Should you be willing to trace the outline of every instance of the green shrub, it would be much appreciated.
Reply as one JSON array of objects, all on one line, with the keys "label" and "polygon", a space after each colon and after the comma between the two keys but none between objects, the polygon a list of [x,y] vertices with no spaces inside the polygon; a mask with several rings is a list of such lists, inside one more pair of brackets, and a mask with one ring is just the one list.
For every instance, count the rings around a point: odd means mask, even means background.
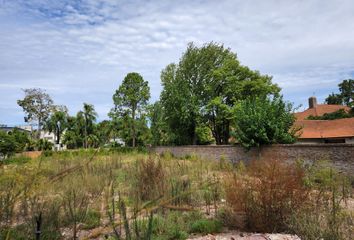
[{"label": "green shrub", "polygon": [[85,219],[83,223],[84,223],[84,229],[92,229],[101,225],[100,224],[101,215],[99,211],[91,210],[90,208],[86,214],[86,215]]},{"label": "green shrub", "polygon": [[200,219],[193,223],[191,226],[190,232],[193,233],[200,233],[205,234],[216,233],[221,232],[222,228],[222,224],[221,222],[217,220],[207,219]]},{"label": "green shrub", "polygon": [[24,156],[14,156],[3,160],[3,163],[6,164],[15,164],[19,165],[24,164],[30,161],[31,159],[31,158]]},{"label": "green shrub", "polygon": [[52,150],[53,147],[53,143],[52,143],[45,139],[42,139],[38,140],[38,141],[36,145],[37,145],[37,148],[39,151]]}]

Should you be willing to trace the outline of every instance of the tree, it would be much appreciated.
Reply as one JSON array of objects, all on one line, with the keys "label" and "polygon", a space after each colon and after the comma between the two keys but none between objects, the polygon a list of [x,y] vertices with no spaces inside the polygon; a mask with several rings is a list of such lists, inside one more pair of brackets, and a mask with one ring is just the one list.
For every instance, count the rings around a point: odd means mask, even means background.
[{"label": "tree", "polygon": [[65,129],[67,128],[68,122],[67,123],[68,117],[68,111],[66,107],[64,106],[55,106],[53,112],[46,122],[45,121],[44,128],[47,130],[51,133],[53,132],[55,134],[56,140],[56,144],[60,143],[61,136]]},{"label": "tree", "polygon": [[332,92],[333,93],[329,95],[325,100],[326,103],[329,104],[341,105],[343,104],[343,100],[341,95],[340,94],[336,94]]},{"label": "tree", "polygon": [[115,107],[111,112],[111,117],[116,118],[120,118],[124,117],[128,120],[129,126],[127,126],[130,131],[132,142],[132,146],[135,147],[136,145],[136,137],[137,133],[136,129],[137,121],[137,117],[141,119],[144,114],[144,111],[150,97],[150,89],[148,85],[148,82],[144,80],[140,74],[133,72],[127,74],[122,83],[113,95],[113,99]]},{"label": "tree", "polygon": [[69,149],[84,147],[84,148],[93,147],[97,146],[98,139],[96,131],[96,127],[95,122],[97,117],[97,113],[95,111],[94,106],[86,103],[85,103],[82,111],[77,112],[76,116],[67,116],[67,125],[66,130],[63,137],[63,143],[66,144]]},{"label": "tree", "polygon": [[103,145],[109,143],[110,139],[114,138],[114,126],[112,121],[107,120],[103,120],[97,124],[96,131],[97,137],[99,141],[100,144]]},{"label": "tree", "polygon": [[26,115],[25,118],[25,122],[37,121],[38,129],[37,137],[39,138],[43,124],[49,116],[53,108],[53,101],[49,95],[43,90],[39,88],[31,88],[29,89],[24,89],[25,96],[24,99],[17,101],[18,105],[22,107]]},{"label": "tree", "polygon": [[166,145],[170,143],[171,132],[167,125],[165,120],[164,111],[162,107],[162,104],[158,101],[155,102],[155,103],[149,106],[149,111],[148,111],[150,123],[151,123],[150,128],[151,133],[152,137],[151,139],[151,143],[156,146],[162,145]]},{"label": "tree", "polygon": [[22,129],[16,128],[15,127],[12,131],[8,132],[8,135],[11,135],[16,144],[16,152],[21,152],[25,150],[28,148],[31,142],[29,136],[30,135],[26,132],[20,130]]},{"label": "tree", "polygon": [[83,146],[83,126],[83,118],[81,114],[81,118],[80,119],[77,113],[77,116],[68,116],[67,121],[67,128],[63,136],[63,143],[66,144],[67,148],[72,149],[77,148]]},{"label": "tree", "polygon": [[348,80],[343,80],[342,83],[338,84],[339,89],[340,93],[338,94],[333,93],[328,96],[325,100],[326,103],[329,104],[338,104],[345,105],[351,107],[353,107],[354,105],[354,80],[352,79],[346,79]]},{"label": "tree", "polygon": [[0,159],[2,158],[6,158],[9,156],[13,155],[16,151],[16,142],[13,136],[6,133],[7,132],[1,131],[0,132]]},{"label": "tree", "polygon": [[[95,111],[94,106],[90,104],[84,103],[83,111],[78,115],[82,115],[84,120],[84,147],[87,148],[88,146],[88,136],[93,134],[93,132],[94,122],[95,122],[97,117],[97,113]],[[90,138],[92,139],[93,137],[91,136]]]},{"label": "tree", "polygon": [[222,45],[211,42],[206,44],[199,48],[192,43],[189,44],[181,59],[178,64],[170,64],[161,72],[161,78],[163,89],[160,99],[162,105],[165,112],[165,118],[170,129],[174,129],[174,143],[179,145],[184,144],[195,144],[199,142],[196,129],[200,126],[208,126],[214,137],[217,144],[227,144],[230,136],[231,111],[234,104],[248,96],[256,96],[279,93],[279,87],[271,82],[271,77],[266,75],[262,75],[257,71],[253,71],[239,63],[236,55],[230,49],[226,48]]},{"label": "tree", "polygon": [[237,141],[243,146],[248,149],[252,147],[257,147],[268,144],[284,143],[292,143],[296,141],[297,133],[300,129],[292,127],[295,121],[295,119],[292,108],[292,104],[283,101],[282,97],[276,96],[272,97],[257,97],[249,98],[240,102],[235,108],[234,112],[235,118],[235,130],[234,135]]},{"label": "tree", "polygon": [[338,85],[341,93],[341,95],[343,99],[343,103],[348,106],[354,106],[354,102],[353,104],[354,98],[354,80],[352,79],[346,79],[348,80],[343,80],[343,82]]}]

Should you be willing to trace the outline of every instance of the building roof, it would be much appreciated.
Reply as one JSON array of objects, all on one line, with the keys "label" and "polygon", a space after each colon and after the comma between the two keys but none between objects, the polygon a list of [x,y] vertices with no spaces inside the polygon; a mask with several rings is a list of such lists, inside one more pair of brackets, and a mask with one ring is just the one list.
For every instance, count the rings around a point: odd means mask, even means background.
[{"label": "building roof", "polygon": [[12,131],[15,129],[19,130],[17,131],[27,132],[31,132],[30,130],[21,128],[19,127],[14,127],[4,126],[0,126],[0,130],[5,131],[7,132]]},{"label": "building roof", "polygon": [[354,118],[342,118],[344,119],[328,120],[300,120],[296,121],[294,125],[297,127],[303,127],[300,131],[301,135],[298,137],[301,139],[327,138],[337,138],[350,137],[354,137]]},{"label": "building roof", "polygon": [[[335,112],[341,109],[343,109],[347,112],[351,111],[350,110],[350,107],[345,106],[341,105],[333,105],[321,104],[317,104],[316,107],[312,108],[308,108],[308,109],[302,112],[295,113],[297,120],[305,120],[307,117],[312,116],[321,116],[325,114],[326,113],[330,113]],[[336,120],[332,120],[330,121],[334,121]]]}]

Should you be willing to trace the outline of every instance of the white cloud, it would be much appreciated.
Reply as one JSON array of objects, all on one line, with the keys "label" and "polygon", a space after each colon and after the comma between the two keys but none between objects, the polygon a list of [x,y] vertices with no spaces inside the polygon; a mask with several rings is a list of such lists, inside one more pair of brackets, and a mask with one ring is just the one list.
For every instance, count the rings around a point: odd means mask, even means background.
[{"label": "white cloud", "polygon": [[161,88],[159,78],[160,70],[169,63],[178,61],[188,42],[193,41],[199,44],[211,41],[221,42],[237,53],[242,63],[260,71],[274,76],[274,81],[282,87],[286,98],[298,103],[304,103],[310,93],[318,92],[320,98],[333,91],[340,80],[353,76],[354,31],[352,31],[354,19],[354,2],[347,0],[340,3],[336,1],[237,1],[230,0],[220,1],[139,1],[92,0],[82,1],[80,5],[75,1],[52,1],[48,0],[18,1],[1,0],[0,6],[0,101],[7,103],[0,106],[0,122],[17,122],[23,120],[17,117],[5,118],[10,109],[16,109],[19,117],[21,111],[16,105],[16,97],[21,96],[21,89],[29,86],[47,88],[58,103],[68,105],[72,112],[78,111],[83,101],[92,103],[99,108],[100,116],[104,118],[110,107],[112,94],[126,74],[131,71],[140,72],[150,83],[153,101],[158,98]]}]

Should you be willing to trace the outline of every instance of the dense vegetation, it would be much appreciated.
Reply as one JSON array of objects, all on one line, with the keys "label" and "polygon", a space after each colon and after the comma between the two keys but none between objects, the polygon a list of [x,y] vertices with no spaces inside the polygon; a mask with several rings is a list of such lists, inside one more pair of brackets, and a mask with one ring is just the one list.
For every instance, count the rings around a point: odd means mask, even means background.
[{"label": "dense vegetation", "polygon": [[333,120],[338,119],[349,118],[354,117],[354,112],[352,108],[349,112],[347,112],[343,109],[340,109],[340,110],[330,113],[326,113],[321,116],[312,116],[312,115],[307,118],[309,120]]},{"label": "dense vegetation", "polygon": [[[279,97],[280,88],[272,82],[272,77],[260,73],[240,64],[236,54],[221,44],[211,42],[198,47],[191,42],[177,64],[171,63],[161,71],[161,80],[163,89],[159,100],[152,104],[148,104],[150,97],[150,89],[148,84],[139,73],[128,73],[113,95],[113,107],[109,113],[110,119],[97,123],[97,115],[93,105],[84,102],[83,107],[75,116],[69,116],[67,107],[56,104],[44,89],[24,89],[25,97],[17,101],[25,113],[25,121],[29,123],[36,123],[37,129],[32,134],[32,140],[38,141],[42,130],[54,133],[56,145],[64,144],[70,149],[117,145],[124,143],[128,146],[165,145],[206,144],[214,143],[219,144],[229,144],[232,131],[239,133],[237,124],[241,121],[251,128],[252,122],[247,121],[247,116],[237,114],[238,106],[249,99]],[[243,145],[255,146],[262,144],[294,142],[294,134],[292,138],[275,137],[267,141],[252,142],[259,141],[257,137],[247,142],[249,138],[242,138]],[[267,123],[284,132],[289,130],[289,122],[283,122],[279,120]],[[285,103],[280,107],[284,107],[283,112],[292,113],[292,109],[287,108],[292,105]],[[267,132],[268,136],[275,135],[271,132]],[[254,132],[258,135],[265,133]],[[272,109],[276,112],[281,109]]]},{"label": "dense vegetation", "polygon": [[83,239],[103,237],[110,239],[186,239],[191,233],[215,233],[225,228],[249,231],[288,232],[298,234],[303,239],[322,239],[326,240],[351,239],[353,232],[353,209],[347,209],[346,200],[352,195],[349,181],[330,167],[325,165],[299,163],[290,165],[276,161],[255,161],[247,167],[241,163],[234,165],[223,160],[217,161],[207,161],[192,156],[180,159],[167,154],[162,156],[152,155],[139,151],[121,148],[121,151],[105,150],[84,150],[52,153],[48,152],[37,160],[10,158],[6,167],[0,168],[0,239],[35,239],[35,229],[40,222],[41,239]]},{"label": "dense vegetation", "polygon": [[343,80],[342,83],[338,84],[339,90],[340,93],[336,94],[332,92],[326,99],[326,103],[329,104],[334,104],[345,105],[350,107],[354,107],[354,80],[352,79],[345,79],[347,80]]},{"label": "dense vegetation", "polygon": [[234,135],[241,145],[249,149],[252,147],[258,147],[262,145],[278,143],[294,143],[296,140],[298,129],[293,127],[295,121],[295,117],[292,111],[293,111],[292,105],[283,101],[282,97],[275,96],[273,97],[262,97],[247,99],[240,102],[235,108],[235,128]]}]

